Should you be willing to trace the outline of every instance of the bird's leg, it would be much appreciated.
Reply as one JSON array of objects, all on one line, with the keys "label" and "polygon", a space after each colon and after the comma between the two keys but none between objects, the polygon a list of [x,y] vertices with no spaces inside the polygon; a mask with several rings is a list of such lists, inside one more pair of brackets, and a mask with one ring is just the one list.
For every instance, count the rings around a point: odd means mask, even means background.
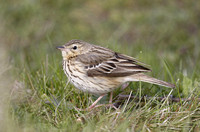
[{"label": "bird's leg", "polygon": [[110,92],[110,95],[109,104],[112,104],[113,92]]},{"label": "bird's leg", "polygon": [[112,105],[113,92],[110,92],[110,95],[109,104],[102,104],[96,105],[92,108],[102,107],[101,106],[111,107],[115,109],[116,111],[117,109],[114,105],[113,103]]},{"label": "bird's leg", "polygon": [[98,102],[106,95],[104,94],[100,96],[99,97],[92,105],[91,105],[86,109],[89,110],[95,107]]},{"label": "bird's leg", "polygon": [[121,88],[122,92],[127,86],[128,88],[129,83],[130,82],[125,82],[127,83],[122,84]]},{"label": "bird's leg", "polygon": [[75,108],[81,111],[87,111],[92,109],[95,108],[103,106],[105,106],[109,107],[107,106],[112,107],[117,110],[117,109],[112,103],[113,91],[112,93],[111,91],[110,96],[109,104],[103,104],[95,105],[106,95],[104,94],[98,97],[98,99],[91,105],[87,108],[83,110],[84,109],[81,109]]}]

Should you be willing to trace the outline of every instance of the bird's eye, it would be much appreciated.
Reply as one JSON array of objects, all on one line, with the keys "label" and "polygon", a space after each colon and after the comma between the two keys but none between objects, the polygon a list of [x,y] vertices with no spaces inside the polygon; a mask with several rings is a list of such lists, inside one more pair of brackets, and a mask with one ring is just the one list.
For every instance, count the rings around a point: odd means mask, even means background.
[{"label": "bird's eye", "polygon": [[73,46],[73,50],[76,50],[77,48],[77,46]]}]

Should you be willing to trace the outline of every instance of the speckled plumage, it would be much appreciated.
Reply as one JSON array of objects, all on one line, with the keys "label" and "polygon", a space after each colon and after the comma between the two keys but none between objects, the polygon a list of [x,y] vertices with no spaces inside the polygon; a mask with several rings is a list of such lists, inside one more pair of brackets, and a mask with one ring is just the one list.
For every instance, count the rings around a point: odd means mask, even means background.
[{"label": "speckled plumage", "polygon": [[72,40],[62,46],[58,47],[62,52],[63,60],[63,68],[68,78],[73,85],[77,88],[85,92],[88,92],[93,94],[102,95],[112,91],[121,85],[126,82],[135,81],[141,81],[174,88],[175,86],[172,84],[153,78],[144,74],[143,73],[152,71],[149,68],[145,67],[143,63],[141,63],[134,58],[123,54],[118,53],[106,48],[88,43],[80,40]]}]

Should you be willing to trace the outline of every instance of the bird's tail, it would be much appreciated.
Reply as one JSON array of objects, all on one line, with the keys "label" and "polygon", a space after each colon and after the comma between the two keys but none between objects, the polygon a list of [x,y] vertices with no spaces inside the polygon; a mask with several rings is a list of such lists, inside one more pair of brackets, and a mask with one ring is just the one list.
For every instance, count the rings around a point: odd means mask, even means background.
[{"label": "bird's tail", "polygon": [[154,84],[163,86],[171,88],[175,88],[175,85],[161,80],[154,78],[144,74],[140,73],[141,74],[135,74],[131,76],[129,76],[128,81],[140,81]]}]

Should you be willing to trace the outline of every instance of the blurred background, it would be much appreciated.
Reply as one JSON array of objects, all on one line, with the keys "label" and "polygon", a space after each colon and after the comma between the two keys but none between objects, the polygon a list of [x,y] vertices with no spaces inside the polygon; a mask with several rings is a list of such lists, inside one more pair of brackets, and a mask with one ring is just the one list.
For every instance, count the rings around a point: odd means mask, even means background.
[{"label": "blurred background", "polygon": [[[0,51],[1,57],[1,75],[6,81],[1,82],[1,90],[9,96],[3,95],[1,97],[10,97],[10,91],[19,91],[24,85],[27,72],[34,76],[44,66],[46,72],[52,72],[51,68],[45,66],[50,64],[51,66],[62,70],[62,65],[60,52],[55,49],[56,46],[64,44],[72,39],[80,39],[95,44],[110,48],[111,49],[135,57],[143,62],[152,66],[153,73],[151,75],[170,82],[177,83],[180,85],[180,90],[184,91],[180,80],[183,80],[183,76],[187,76],[189,83],[200,78],[200,27],[200,1],[176,0],[172,1],[158,0],[149,1],[145,0],[136,1],[132,0],[103,0],[99,1],[95,0],[60,0],[56,1],[48,0],[1,0],[0,5]],[[169,69],[166,71],[166,62]],[[20,90],[20,96],[24,95]],[[25,86],[31,88],[30,84]],[[6,107],[2,105],[2,109]],[[19,97],[14,98],[19,100]]]},{"label": "blurred background", "polygon": [[[0,16],[1,24],[0,32],[1,34],[0,43],[12,53],[12,57],[18,57],[19,61],[27,60],[34,64],[29,55],[33,52],[42,52],[40,56],[42,60],[45,54],[51,54],[58,51],[54,50],[55,46],[63,44],[72,39],[80,39],[92,43],[105,46],[117,51],[123,52],[133,56],[139,56],[139,53],[147,54],[151,52],[158,58],[163,55],[166,59],[170,59],[169,64],[171,61],[176,68],[181,62],[184,66],[189,67],[187,70],[192,70],[196,64],[199,53],[199,39],[200,33],[199,29],[200,21],[200,6],[199,2],[195,1],[178,0],[172,1],[155,0],[150,2],[145,0],[138,1],[122,0],[117,1],[113,0],[107,1],[78,0],[75,2],[71,0],[52,1],[46,0],[41,1],[37,0],[20,0],[16,1],[12,0],[7,1],[1,0]],[[149,57],[144,55],[144,58]]]}]

